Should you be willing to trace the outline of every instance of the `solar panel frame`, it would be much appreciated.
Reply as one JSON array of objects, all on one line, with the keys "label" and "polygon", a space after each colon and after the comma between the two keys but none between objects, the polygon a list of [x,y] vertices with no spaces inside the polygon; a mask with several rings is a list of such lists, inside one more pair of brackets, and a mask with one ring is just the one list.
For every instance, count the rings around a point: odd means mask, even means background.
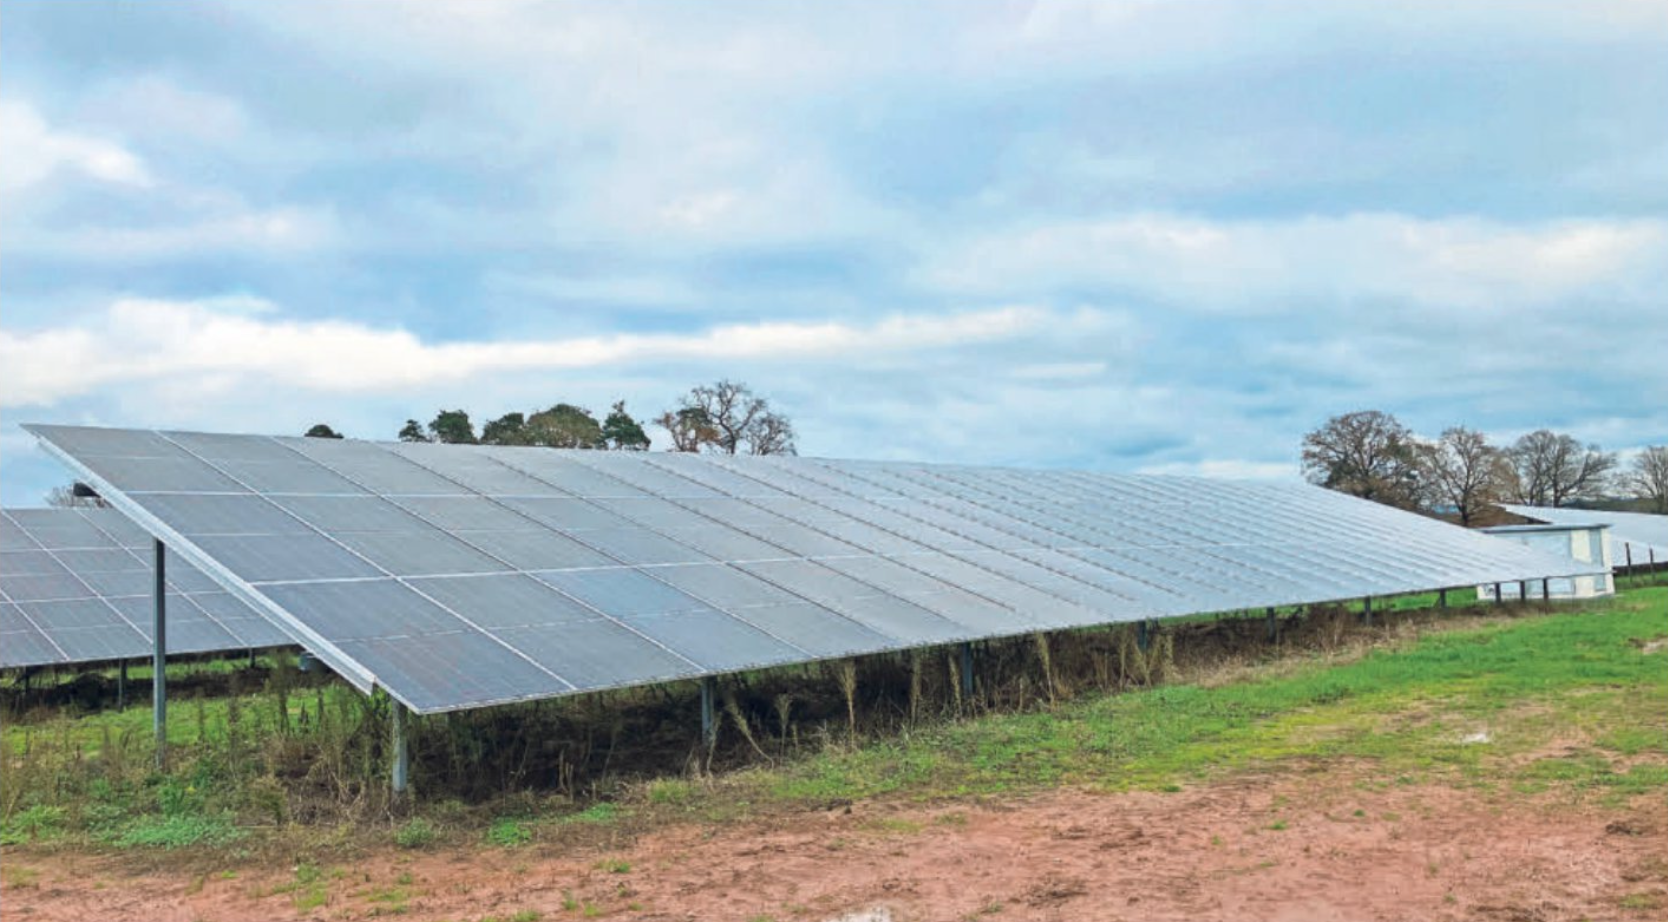
[{"label": "solar panel frame", "polygon": [[[6,546],[15,548],[25,541],[31,549],[0,552],[15,564],[19,554],[26,554],[36,572],[52,574],[54,590],[44,593],[17,572],[0,572],[0,602],[10,614],[0,655],[0,669],[71,665],[149,657],[153,651],[150,624],[155,592],[149,552],[152,539],[141,530],[135,532],[120,511],[98,508],[0,509],[0,527],[13,537]],[[169,633],[169,653],[192,654],[287,646],[294,642],[279,627],[240,602],[228,607],[218,600],[230,598],[218,585],[190,566],[178,565],[170,569],[168,598],[171,620],[180,629]],[[211,599],[213,611],[200,602]]]},{"label": "solar panel frame", "polygon": [[[1296,604],[1562,573],[1579,565],[1324,491],[1204,480],[822,459],[700,457],[31,426],[30,431],[140,526],[266,617],[283,620],[290,632],[363,691],[381,686],[414,711],[438,712],[841,656],[1267,604]],[[177,485],[192,470],[206,489],[121,490],[115,482]],[[225,509],[256,509],[261,533],[239,533]],[[367,622],[352,628],[343,613],[395,586],[400,591],[360,612]],[[330,547],[309,568],[277,556]],[[24,624],[22,610],[1,609],[12,624]],[[188,494],[215,501],[158,500]]]}]

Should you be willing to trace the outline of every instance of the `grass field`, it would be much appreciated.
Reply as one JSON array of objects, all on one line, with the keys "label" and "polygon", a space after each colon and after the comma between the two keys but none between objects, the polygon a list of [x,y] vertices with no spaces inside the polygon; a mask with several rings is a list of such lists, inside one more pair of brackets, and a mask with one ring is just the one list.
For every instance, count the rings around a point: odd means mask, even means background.
[{"label": "grass field", "polygon": [[[374,798],[384,766],[361,738],[379,732],[375,704],[340,685],[178,701],[170,711],[169,736],[179,753],[173,774],[149,768],[150,711],[145,706],[13,723],[3,730],[6,778],[0,843],[34,849],[230,848],[253,858],[270,844],[318,839],[424,848],[443,842],[481,841],[503,848],[583,836],[597,827],[633,828],[682,819],[715,821],[822,803],[885,797],[914,801],[995,796],[1072,784],[1102,790],[1173,790],[1227,773],[1266,770],[1297,760],[1364,760],[1379,785],[1438,782],[1490,790],[1565,791],[1574,798],[1617,804],[1646,791],[1668,791],[1668,654],[1668,588],[1638,588],[1578,610],[1505,616],[1490,607],[1356,635],[1355,641],[1327,651],[1271,648],[1186,667],[1170,683],[1112,694],[1089,692],[1049,704],[1038,698],[1023,711],[920,720],[851,744],[837,731],[789,748],[750,739],[732,768],[716,773],[695,770],[623,778],[594,797],[525,790],[465,803],[449,798],[421,798],[392,810]],[[338,778],[336,795],[375,801],[344,833],[339,812],[309,823],[302,791],[318,788],[321,759]]]}]

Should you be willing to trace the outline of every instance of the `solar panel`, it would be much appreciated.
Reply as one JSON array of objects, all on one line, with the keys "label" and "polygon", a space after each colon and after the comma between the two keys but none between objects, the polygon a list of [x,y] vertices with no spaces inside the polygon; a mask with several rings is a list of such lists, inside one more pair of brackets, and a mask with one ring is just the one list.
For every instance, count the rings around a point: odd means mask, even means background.
[{"label": "solar panel", "polygon": [[1541,507],[1511,504],[1499,504],[1505,509],[1517,515],[1548,524],[1573,526],[1606,524],[1610,526],[1609,537],[1612,548],[1612,565],[1626,567],[1630,558],[1634,565],[1668,562],[1668,516],[1643,513]]},{"label": "solar panel", "polygon": [[[576,451],[33,426],[29,430],[150,533],[292,634],[362,690],[380,686],[417,712],[445,711],[851,655],[1117,622],[1563,575],[1583,565],[1448,525],[1311,487],[907,463]],[[27,614],[7,608],[8,625]]]},{"label": "solar panel", "polygon": [[[101,508],[0,510],[0,669],[142,658],[152,655],[153,596],[152,537],[116,510]],[[182,560],[168,567],[168,653],[203,653],[273,647],[293,643],[281,629]]]}]

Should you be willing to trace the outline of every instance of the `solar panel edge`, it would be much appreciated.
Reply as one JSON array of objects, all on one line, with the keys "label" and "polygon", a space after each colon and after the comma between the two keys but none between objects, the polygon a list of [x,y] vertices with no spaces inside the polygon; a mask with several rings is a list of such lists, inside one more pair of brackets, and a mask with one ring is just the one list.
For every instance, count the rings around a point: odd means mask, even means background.
[{"label": "solar panel edge", "polygon": [[294,640],[363,692],[370,692],[376,685],[374,677],[344,653],[239,577],[224,568],[217,561],[92,469],[51,440],[45,433],[48,428],[25,423],[24,428],[38,437],[46,450],[88,481],[103,499],[149,533],[169,550],[183,557],[241,601],[268,617]]}]

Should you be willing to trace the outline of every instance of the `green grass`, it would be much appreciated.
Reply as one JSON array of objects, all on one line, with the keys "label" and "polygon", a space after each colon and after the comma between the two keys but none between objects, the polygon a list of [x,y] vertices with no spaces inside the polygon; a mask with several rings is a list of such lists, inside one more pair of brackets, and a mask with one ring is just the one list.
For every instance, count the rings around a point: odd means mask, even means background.
[{"label": "green grass", "polygon": [[532,841],[533,834],[525,820],[518,818],[503,817],[493,821],[484,836],[489,844],[505,848],[516,848]]},{"label": "green grass", "polygon": [[[268,727],[276,720],[275,699],[266,692],[252,692],[244,695],[169,699],[167,713],[167,739],[171,746],[187,746],[198,742],[203,736],[224,737],[229,729],[231,708],[238,708],[246,723],[255,717]],[[130,694],[126,708],[110,708],[76,716],[71,723],[72,742],[79,746],[85,757],[99,756],[106,741],[126,736],[131,739],[148,741],[154,736],[148,677],[136,694]],[[358,708],[362,694],[346,684],[323,686],[322,693],[328,707],[334,711],[346,706]],[[322,690],[315,688],[292,690],[286,703],[286,716],[293,722],[299,719],[303,709],[313,710]],[[21,748],[30,737],[53,731],[12,720],[2,731],[7,742],[15,749]]]},{"label": "green grass", "polygon": [[563,818],[562,823],[600,825],[616,822],[624,812],[620,806],[612,802],[599,802],[579,812]]},{"label": "green grass", "polygon": [[158,816],[143,816],[135,818],[117,834],[107,839],[110,844],[123,848],[152,847],[172,849],[190,846],[215,846],[224,845],[242,838],[245,833],[235,827],[230,817],[222,814],[177,814]]},{"label": "green grass", "polygon": [[[1668,727],[1659,718],[1668,708],[1668,655],[1641,653],[1640,641],[1668,635],[1668,591],[1655,587],[1585,611],[1520,619],[1475,629],[1431,634],[1401,649],[1375,651],[1342,666],[1318,662],[1283,675],[1218,687],[1182,684],[1083,700],[1041,712],[994,715],[884,740],[850,751],[831,751],[768,775],[764,782],[775,799],[810,801],[895,794],[917,798],[993,793],[1071,783],[1115,789],[1163,789],[1226,771],[1259,769],[1292,758],[1361,758],[1379,761],[1387,773],[1410,778],[1446,777],[1482,783],[1499,769],[1503,755],[1519,754],[1572,731],[1595,740],[1590,756],[1530,764],[1516,780],[1528,785],[1555,783],[1625,795],[1668,785],[1660,766],[1615,767],[1609,755],[1668,754]],[[1476,732],[1486,732],[1488,742],[1467,741]]]},{"label": "green grass", "polygon": [[[1174,684],[1063,701],[1055,706],[919,725],[848,747],[842,731],[777,760],[701,782],[667,776],[607,790],[612,796],[546,822],[539,800],[487,800],[471,813],[439,799],[414,803],[418,814],[392,831],[399,847],[424,849],[455,829],[510,849],[543,835],[585,834],[583,827],[654,822],[692,815],[718,822],[775,805],[791,808],[879,796],[923,800],[1033,790],[1069,783],[1107,790],[1175,791],[1223,773],[1273,769],[1290,760],[1369,759],[1387,784],[1435,780],[1530,793],[1562,788],[1609,803],[1667,789],[1668,651],[1643,652],[1646,641],[1668,637],[1668,587],[1648,587],[1576,610],[1495,620],[1480,627],[1437,630],[1348,659],[1299,653],[1242,671],[1254,678],[1231,684]],[[29,790],[51,795],[10,800],[0,834],[4,846],[81,842],[123,848],[217,847],[248,835],[247,826],[288,828],[279,779],[238,770],[259,739],[277,756],[306,740],[278,731],[279,710],[293,718],[325,698],[333,729],[345,739],[375,737],[358,693],[344,686],[292,693],[285,709],[273,693],[186,701],[170,709],[168,737],[182,743],[231,735],[237,745],[199,746],[198,757],[169,774],[154,774],[148,764],[149,710],[143,705],[4,728],[5,751],[14,757],[31,747],[68,761],[39,760]],[[348,758],[340,765],[373,792],[385,776],[382,765]],[[79,772],[79,787],[63,782],[65,766]],[[877,831],[912,835],[921,829],[880,827]]]}]

